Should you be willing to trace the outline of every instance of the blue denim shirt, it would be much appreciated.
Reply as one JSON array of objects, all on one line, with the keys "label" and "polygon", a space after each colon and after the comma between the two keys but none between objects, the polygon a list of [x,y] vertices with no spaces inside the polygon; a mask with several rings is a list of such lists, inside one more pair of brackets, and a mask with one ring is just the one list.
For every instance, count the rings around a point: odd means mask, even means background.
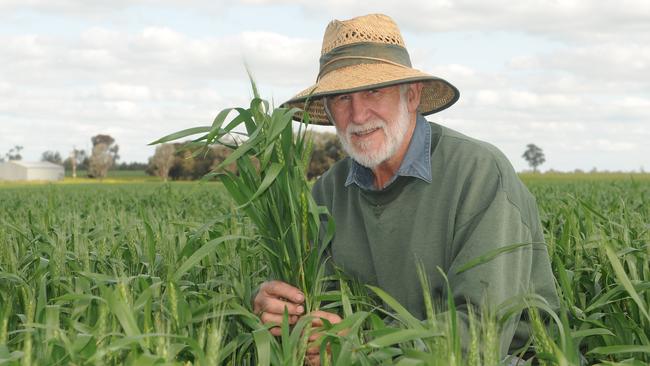
[{"label": "blue denim shirt", "polygon": [[[428,183],[432,183],[431,160],[431,127],[428,122],[422,115],[418,114],[416,120],[416,125],[407,151],[400,167],[394,176],[387,182],[386,187],[393,183],[399,176],[409,176],[421,179]],[[374,185],[374,175],[371,169],[367,168],[352,160],[352,164],[345,183],[346,188],[353,183],[365,190],[378,190]]]}]

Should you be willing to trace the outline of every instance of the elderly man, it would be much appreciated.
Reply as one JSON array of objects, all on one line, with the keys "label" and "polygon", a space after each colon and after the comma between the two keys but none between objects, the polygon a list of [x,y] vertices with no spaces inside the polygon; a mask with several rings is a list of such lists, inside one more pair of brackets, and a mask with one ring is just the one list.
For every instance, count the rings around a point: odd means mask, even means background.
[{"label": "elderly man", "polygon": [[[440,267],[446,272],[460,316],[466,317],[468,307],[486,302],[492,308],[517,295],[533,292],[543,296],[552,306],[558,304],[547,249],[541,244],[544,240],[534,199],[519,179],[505,156],[497,148],[426,120],[423,116],[443,110],[458,101],[458,90],[447,81],[413,69],[399,29],[389,17],[382,15],[368,15],[344,21],[331,21],[325,32],[317,82],[284,105],[304,108],[309,112],[312,123],[333,124],[344,148],[350,156],[336,164],[317,181],[313,189],[315,200],[329,209],[336,223],[336,232],[330,248],[333,261],[347,273],[365,283],[381,287],[398,300],[417,317],[424,318],[425,312],[416,263],[422,261],[435,296],[444,296],[445,281],[436,268]],[[303,314],[303,296],[298,289],[276,280],[263,284],[254,301],[254,306],[264,322],[280,323],[285,306],[294,322]],[[523,345],[527,337],[515,320],[504,329],[501,339],[501,352]],[[504,247],[522,243],[530,244],[502,254],[467,271],[457,271],[471,260]],[[337,314],[321,312],[313,314],[333,322],[341,321]]]}]

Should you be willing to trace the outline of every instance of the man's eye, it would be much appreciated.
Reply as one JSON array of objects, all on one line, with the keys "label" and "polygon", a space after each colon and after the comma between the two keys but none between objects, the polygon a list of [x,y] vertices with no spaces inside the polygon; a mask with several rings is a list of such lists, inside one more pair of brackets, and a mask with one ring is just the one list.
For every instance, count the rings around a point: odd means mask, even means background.
[{"label": "man's eye", "polygon": [[366,94],[367,96],[372,97],[377,97],[381,95],[381,90],[379,89],[371,89],[366,92]]}]

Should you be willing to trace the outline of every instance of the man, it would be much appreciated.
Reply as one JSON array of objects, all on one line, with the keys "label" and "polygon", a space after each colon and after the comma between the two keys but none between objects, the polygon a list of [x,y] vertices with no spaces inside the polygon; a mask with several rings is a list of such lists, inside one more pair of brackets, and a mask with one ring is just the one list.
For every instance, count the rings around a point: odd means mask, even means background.
[{"label": "man", "polygon": [[[344,21],[331,21],[325,32],[317,82],[284,105],[304,108],[310,113],[311,123],[334,124],[342,144],[350,157],[337,163],[317,181],[313,189],[314,200],[329,209],[336,223],[336,233],[331,245],[332,261],[347,273],[365,283],[381,287],[395,298],[417,317],[425,318],[425,311],[416,263],[422,261],[435,296],[444,296],[445,282],[436,267],[446,272],[461,319],[466,320],[467,308],[485,303],[493,310],[512,297],[533,292],[543,296],[553,307],[558,303],[548,256],[534,199],[519,179],[504,155],[494,147],[439,125],[427,122],[423,116],[440,111],[454,104],[460,98],[457,89],[446,81],[413,69],[399,30],[389,17],[382,15],[368,15]],[[254,307],[263,322],[280,323],[286,306],[293,323],[303,314],[303,296],[298,289],[276,280],[262,285],[254,301]],[[501,338],[501,354],[525,343],[527,334],[517,331],[518,318],[505,328]],[[487,262],[465,271],[458,271],[471,260],[505,247],[522,243],[529,244],[499,255]],[[311,314],[334,323],[340,321],[339,315],[322,312]]]}]

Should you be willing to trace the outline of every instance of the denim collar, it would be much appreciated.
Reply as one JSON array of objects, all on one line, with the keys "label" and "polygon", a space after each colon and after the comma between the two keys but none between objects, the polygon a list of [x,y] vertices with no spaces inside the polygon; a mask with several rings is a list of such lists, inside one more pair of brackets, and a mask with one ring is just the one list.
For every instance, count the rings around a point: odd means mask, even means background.
[{"label": "denim collar", "polygon": [[[416,120],[416,125],[407,151],[399,169],[393,177],[387,182],[386,187],[393,183],[400,176],[408,176],[418,178],[428,183],[432,183],[431,161],[431,128],[430,124],[422,115],[418,114]],[[367,190],[378,190],[374,185],[374,175],[370,169],[361,165],[352,159],[351,166],[345,184],[345,188],[354,183],[362,189]]]}]

